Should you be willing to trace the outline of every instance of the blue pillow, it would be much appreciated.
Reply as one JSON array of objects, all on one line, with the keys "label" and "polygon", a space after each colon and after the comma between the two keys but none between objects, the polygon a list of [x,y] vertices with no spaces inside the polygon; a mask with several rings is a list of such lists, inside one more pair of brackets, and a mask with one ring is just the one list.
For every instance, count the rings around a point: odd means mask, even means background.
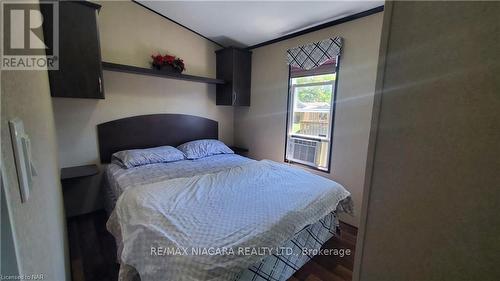
[{"label": "blue pillow", "polygon": [[121,151],[117,152],[112,155],[113,159],[118,160],[125,168],[129,168],[139,166],[150,164],[159,163],[164,163],[177,161],[185,159],[185,157],[183,153],[177,149],[171,146],[162,146],[158,147],[144,149],[137,149]]},{"label": "blue pillow", "polygon": [[204,140],[199,140],[187,142],[176,147],[185,154],[186,158],[192,160],[202,158],[213,155],[222,154],[233,154],[234,152],[222,142],[218,140],[208,139],[202,139]]}]

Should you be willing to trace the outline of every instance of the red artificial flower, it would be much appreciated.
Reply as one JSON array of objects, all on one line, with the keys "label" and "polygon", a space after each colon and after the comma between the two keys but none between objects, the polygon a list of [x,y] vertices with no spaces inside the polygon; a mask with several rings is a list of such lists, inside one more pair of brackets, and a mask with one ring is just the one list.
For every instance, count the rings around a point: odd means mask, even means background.
[{"label": "red artificial flower", "polygon": [[164,64],[173,64],[174,60],[176,59],[175,56],[167,55],[166,54],[163,58]]},{"label": "red artificial flower", "polygon": [[153,67],[159,69],[166,65],[170,65],[181,72],[185,70],[185,65],[182,59],[176,57],[168,54],[164,55],[159,54],[157,55],[151,55],[152,60],[153,58],[152,65]]},{"label": "red artificial flower", "polygon": [[160,66],[162,65],[164,61],[163,56],[162,57],[159,53],[158,55],[153,55],[151,56],[153,60],[153,65]]}]

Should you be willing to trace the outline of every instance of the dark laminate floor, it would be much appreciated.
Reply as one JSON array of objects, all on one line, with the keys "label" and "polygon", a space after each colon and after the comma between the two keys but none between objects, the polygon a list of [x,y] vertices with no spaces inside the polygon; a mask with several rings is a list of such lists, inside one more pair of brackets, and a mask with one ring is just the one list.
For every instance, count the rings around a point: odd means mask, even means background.
[{"label": "dark laminate floor", "polygon": [[351,255],[342,257],[343,258],[332,256],[316,256],[295,273],[288,281],[352,281],[352,272],[354,260],[355,245],[357,236],[357,228],[343,223],[341,223],[341,233],[339,238],[333,237],[322,247],[326,249],[351,249]]},{"label": "dark laminate floor", "polygon": [[104,210],[72,218],[67,221],[70,250],[72,281],[114,281],[118,280],[118,271],[119,267],[116,262],[116,245],[113,237],[107,230],[105,226],[107,218]]},{"label": "dark laminate floor", "polygon": [[[99,211],[93,213],[69,219],[68,222],[68,231],[69,239],[72,277],[73,281],[117,281],[119,264],[115,263],[116,257],[116,247],[113,236],[107,232],[105,225],[106,221],[106,215],[104,211]],[[352,272],[357,229],[346,224],[342,224],[340,238],[333,238],[326,243],[325,248],[334,249],[351,249],[352,255],[341,258],[337,258],[333,256],[317,256],[305,265],[290,278],[290,281],[350,281],[352,278]]]}]

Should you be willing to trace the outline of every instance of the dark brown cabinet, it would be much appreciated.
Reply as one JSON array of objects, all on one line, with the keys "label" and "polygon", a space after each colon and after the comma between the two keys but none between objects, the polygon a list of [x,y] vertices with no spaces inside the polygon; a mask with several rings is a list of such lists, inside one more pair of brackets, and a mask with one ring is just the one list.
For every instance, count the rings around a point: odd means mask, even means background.
[{"label": "dark brown cabinet", "polygon": [[216,51],[216,60],[217,64],[216,71],[217,79],[221,79],[225,81],[225,84],[217,85],[216,104],[219,105],[250,106],[251,74],[251,52],[246,50],[231,47]]},{"label": "dark brown cabinet", "polygon": [[[59,1],[59,70],[49,70],[49,77],[51,92],[51,96],[56,97],[81,98],[87,98],[104,99],[104,94],[99,37],[97,22],[97,13],[100,7],[99,5],[89,2],[75,1]],[[44,37],[49,38],[53,37],[51,26],[44,26]],[[42,14],[48,11],[41,10]]]}]

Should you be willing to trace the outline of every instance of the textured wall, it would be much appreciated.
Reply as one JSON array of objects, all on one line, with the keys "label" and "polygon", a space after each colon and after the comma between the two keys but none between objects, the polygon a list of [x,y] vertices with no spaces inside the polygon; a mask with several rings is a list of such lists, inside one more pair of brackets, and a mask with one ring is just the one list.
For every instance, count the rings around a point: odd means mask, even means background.
[{"label": "textured wall", "polygon": [[[6,187],[6,199],[9,203],[14,235],[18,247],[20,274],[44,274],[46,280],[69,280],[69,260],[61,188],[59,180],[59,169],[56,136],[47,71],[1,71],[1,147],[2,171]],[[33,185],[28,203],[21,203],[16,171],[8,124],[8,120],[19,116],[24,122],[25,131],[31,138],[33,161],[38,171],[38,176],[34,178]]]},{"label": "textured wall", "polygon": [[362,196],[369,133],[379,48],[380,36],[383,14],[379,13],[373,15],[321,30],[253,50],[252,65],[252,80],[251,107],[235,108],[235,143],[243,147],[249,147],[250,156],[260,159],[265,158],[282,162],[284,157],[287,100],[288,70],[285,60],[286,49],[336,36],[344,37],[344,49],[340,64],[332,153],[332,165],[330,175],[319,171],[319,175],[326,176],[342,184],[352,193],[355,204],[355,216],[342,216],[343,220],[354,225],[358,225]]}]

